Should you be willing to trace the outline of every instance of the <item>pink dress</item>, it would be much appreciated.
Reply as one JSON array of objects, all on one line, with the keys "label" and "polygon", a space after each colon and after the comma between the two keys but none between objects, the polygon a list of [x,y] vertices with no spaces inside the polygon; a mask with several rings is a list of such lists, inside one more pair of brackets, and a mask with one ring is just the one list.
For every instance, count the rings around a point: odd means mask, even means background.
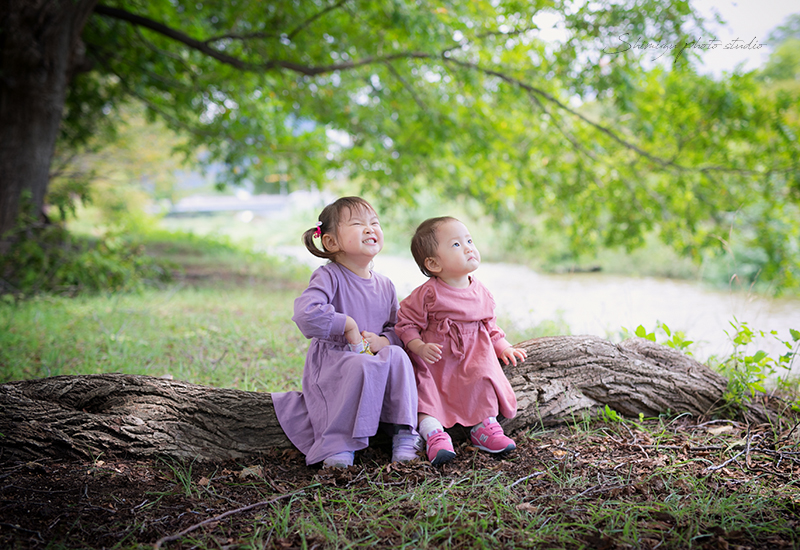
[{"label": "pink dress", "polygon": [[401,302],[395,332],[405,344],[417,338],[426,343],[442,344],[442,360],[430,365],[415,354],[409,353],[414,365],[419,398],[419,412],[435,417],[447,428],[457,424],[469,427],[499,413],[509,419],[516,415],[517,401],[513,390],[500,365],[499,356],[510,345],[503,332],[496,324],[494,299],[488,290],[472,276],[469,287],[461,289],[452,287],[432,276]]},{"label": "pink dress", "polygon": [[[295,300],[293,319],[303,334],[312,340],[303,369],[302,392],[295,391],[272,394],[276,415],[286,435],[305,456],[309,466],[342,451],[356,451],[367,447],[371,436],[377,433],[380,422],[415,427],[417,422],[417,396],[413,367],[394,331],[398,306],[395,288],[389,278],[373,272],[371,279],[364,279],[336,263],[330,263],[317,269],[312,275],[308,288]],[[352,316],[360,328],[387,337],[391,344],[381,349],[375,356],[350,352],[344,337],[346,315]]]}]

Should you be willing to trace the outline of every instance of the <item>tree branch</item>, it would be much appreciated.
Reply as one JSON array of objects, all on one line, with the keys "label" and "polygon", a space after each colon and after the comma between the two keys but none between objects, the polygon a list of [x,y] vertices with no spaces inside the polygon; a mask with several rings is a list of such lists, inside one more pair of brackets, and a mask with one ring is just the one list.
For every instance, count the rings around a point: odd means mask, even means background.
[{"label": "tree branch", "polygon": [[156,21],[121,9],[98,4],[95,8],[95,13],[105,16],[125,21],[146,28],[182,43],[207,55],[221,62],[243,70],[255,70],[255,66],[245,61],[223,53],[196,39]]},{"label": "tree branch", "polygon": [[316,20],[328,13],[340,7],[344,4],[350,0],[339,0],[339,1],[324,9],[316,14],[312,16],[302,23],[287,35],[290,41],[298,34]]},{"label": "tree branch", "polygon": [[[151,30],[207,55],[220,62],[241,70],[253,72],[260,72],[283,69],[307,76],[315,76],[338,71],[349,70],[369,65],[407,59],[434,59],[492,76],[521,89],[534,96],[539,96],[606,135],[614,141],[664,169],[670,169],[680,172],[720,172],[762,176],[769,173],[787,172],[796,169],[792,166],[764,171],[750,170],[720,166],[691,167],[682,165],[672,160],[664,159],[645,150],[624,138],[609,127],[594,121],[543,90],[501,71],[483,67],[475,63],[460,60],[449,54],[451,50],[445,50],[440,55],[416,51],[400,52],[384,56],[370,56],[357,61],[318,66],[306,65],[286,60],[268,60],[261,63],[253,63],[219,51],[210,46],[208,41],[200,41],[161,23],[121,9],[98,4],[95,8],[96,13],[109,17],[120,19]],[[293,31],[292,36],[296,34],[315,19],[344,4],[348,0],[339,1],[308,20]]]},{"label": "tree branch", "polygon": [[571,108],[555,97],[541,89],[526,83],[503,72],[482,67],[474,63],[459,60],[449,56],[442,56],[443,60],[466,68],[476,70],[485,74],[496,77],[508,83],[518,87],[533,95],[539,95],[554,104],[562,110],[571,114],[608,136],[619,144],[658,165],[664,168],[671,168],[681,172],[699,172],[704,173],[712,171],[720,172],[762,176],[774,173],[782,173],[794,170],[795,166],[790,166],[762,171],[720,166],[693,167],[681,165],[671,160],[664,159],[648,152],[620,136],[610,128],[594,121],[577,111]]},{"label": "tree branch", "polygon": [[430,54],[419,52],[403,52],[385,56],[371,56],[358,61],[320,66],[311,66],[284,60],[269,60],[262,63],[253,63],[224,53],[211,47],[207,42],[198,40],[156,21],[124,10],[103,5],[97,5],[94,11],[98,14],[126,21],[135,25],[143,27],[184,44],[220,62],[238,69],[251,72],[261,72],[279,69],[285,69],[308,76],[314,76],[342,70],[348,70],[372,64],[402,59],[435,57]]}]

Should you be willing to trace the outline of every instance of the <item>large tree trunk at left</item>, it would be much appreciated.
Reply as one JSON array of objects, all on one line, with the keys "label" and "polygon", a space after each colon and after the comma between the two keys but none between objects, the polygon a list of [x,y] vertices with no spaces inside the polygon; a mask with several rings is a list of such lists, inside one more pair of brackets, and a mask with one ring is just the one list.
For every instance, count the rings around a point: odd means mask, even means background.
[{"label": "large tree trunk at left", "polygon": [[4,252],[3,235],[13,227],[22,206],[23,196],[29,193],[32,208],[39,214],[42,210],[49,180],[49,173],[64,108],[67,90],[72,73],[82,61],[80,36],[97,0],[4,0],[0,5],[0,253]]},{"label": "large tree trunk at left", "polygon": [[[0,384],[0,456],[28,459],[48,456],[86,458],[115,454],[213,460],[240,459],[291,446],[278,423],[270,394],[207,387],[150,377],[119,374],[104,374],[87,376],[65,376]],[[528,351],[528,358],[517,366],[504,369],[519,401],[517,417],[501,421],[510,430],[553,425],[603,415],[607,406],[623,416],[654,416],[664,413],[687,413],[700,417],[712,414],[722,403],[727,381],[683,353],[639,338],[616,344],[591,336],[564,336],[529,340],[518,345]],[[769,418],[769,411],[752,408],[748,419],[759,422]],[[450,430],[456,439],[465,437],[464,430]]]}]

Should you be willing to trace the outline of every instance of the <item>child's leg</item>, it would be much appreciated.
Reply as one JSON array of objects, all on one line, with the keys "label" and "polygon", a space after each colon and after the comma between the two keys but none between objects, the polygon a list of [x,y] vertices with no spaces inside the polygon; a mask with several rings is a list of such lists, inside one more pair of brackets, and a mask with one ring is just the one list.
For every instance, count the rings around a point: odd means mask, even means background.
[{"label": "child's leg", "polygon": [[435,417],[422,413],[418,414],[418,430],[421,436],[427,441],[429,435],[437,431],[444,431],[444,427]]},{"label": "child's leg", "polygon": [[[417,420],[417,409],[418,399],[416,383],[413,366],[404,350],[397,346],[390,346],[381,350],[378,357],[387,359],[385,363],[379,366],[378,374],[385,377],[380,417],[381,422],[413,427]],[[364,383],[376,383],[378,380],[371,380]],[[389,351],[388,358],[385,351]]]},{"label": "child's leg", "polygon": [[514,441],[505,435],[502,428],[494,416],[486,419],[472,428],[470,432],[470,437],[473,444],[480,449],[492,453],[502,453],[510,451],[516,448]]},{"label": "child's leg", "polygon": [[443,426],[436,418],[421,413],[419,416],[419,432],[426,441],[427,451],[427,456],[433,466],[448,462],[454,458],[455,454],[450,436],[444,430]]}]

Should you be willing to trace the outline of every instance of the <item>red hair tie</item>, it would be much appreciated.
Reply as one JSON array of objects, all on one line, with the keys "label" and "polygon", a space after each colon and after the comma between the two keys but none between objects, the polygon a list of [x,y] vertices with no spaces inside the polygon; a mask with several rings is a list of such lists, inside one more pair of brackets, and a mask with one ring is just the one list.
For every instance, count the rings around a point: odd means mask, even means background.
[{"label": "red hair tie", "polygon": [[317,226],[314,232],[313,237],[316,238],[320,238],[321,236],[321,227],[322,223],[323,222],[319,221],[317,222]]}]

